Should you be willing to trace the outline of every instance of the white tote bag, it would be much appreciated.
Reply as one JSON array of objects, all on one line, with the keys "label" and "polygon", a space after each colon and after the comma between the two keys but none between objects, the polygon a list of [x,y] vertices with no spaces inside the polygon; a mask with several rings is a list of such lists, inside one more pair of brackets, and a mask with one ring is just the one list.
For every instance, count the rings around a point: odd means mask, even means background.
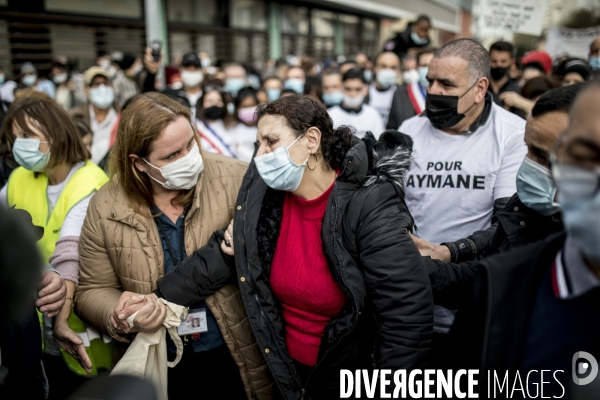
[{"label": "white tote bag", "polygon": [[[174,368],[181,359],[183,351],[183,345],[177,329],[183,319],[187,318],[187,308],[167,301],[163,299],[158,299],[166,305],[167,309],[166,317],[162,327],[154,333],[139,332],[123,357],[112,370],[111,375],[123,374],[136,376],[153,382],[157,390],[158,400],[167,400],[167,367]],[[172,362],[167,361],[166,333],[168,332],[176,347],[177,351],[176,359]],[[138,312],[126,319],[131,328],[135,325],[133,321]]]}]

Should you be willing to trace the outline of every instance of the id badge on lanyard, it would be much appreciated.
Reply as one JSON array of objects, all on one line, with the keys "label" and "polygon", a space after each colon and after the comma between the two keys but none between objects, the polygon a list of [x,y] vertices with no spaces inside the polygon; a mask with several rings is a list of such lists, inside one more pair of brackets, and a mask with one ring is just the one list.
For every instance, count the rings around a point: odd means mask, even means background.
[{"label": "id badge on lanyard", "polygon": [[190,311],[186,320],[181,322],[180,326],[178,328],[178,334],[181,336],[189,335],[206,332],[208,331],[207,320],[207,316],[206,309],[202,308]]}]

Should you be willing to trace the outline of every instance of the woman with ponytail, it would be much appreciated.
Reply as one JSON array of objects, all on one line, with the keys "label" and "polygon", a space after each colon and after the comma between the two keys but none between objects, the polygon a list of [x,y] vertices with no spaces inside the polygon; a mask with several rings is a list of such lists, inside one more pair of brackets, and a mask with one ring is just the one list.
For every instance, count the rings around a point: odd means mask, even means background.
[{"label": "woman with ponytail", "polygon": [[428,361],[433,319],[433,300],[428,275],[419,253],[409,236],[414,223],[404,203],[404,176],[410,165],[410,145],[398,131],[385,132],[377,143],[370,132],[359,141],[345,125],[335,129],[325,107],[308,96],[289,96],[259,107],[256,114],[258,122],[258,149],[241,186],[232,223],[224,234],[221,250],[227,257],[204,248],[159,281],[157,294],[180,304],[191,304],[210,292],[209,283],[217,281],[230,268],[235,268],[238,285],[254,333],[276,383],[280,399],[334,399],[340,397],[340,369],[424,369]]}]

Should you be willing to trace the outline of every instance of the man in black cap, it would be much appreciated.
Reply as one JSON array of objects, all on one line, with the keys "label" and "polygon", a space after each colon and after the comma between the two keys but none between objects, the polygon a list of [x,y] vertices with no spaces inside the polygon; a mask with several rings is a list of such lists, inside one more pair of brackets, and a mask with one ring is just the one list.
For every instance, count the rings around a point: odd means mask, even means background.
[{"label": "man in black cap", "polygon": [[140,90],[136,78],[143,69],[141,58],[129,53],[125,53],[122,58],[118,63],[120,69],[116,74],[113,84],[115,95],[115,103],[120,110],[126,101],[126,100],[140,93]]},{"label": "man in black cap", "polygon": [[180,101],[187,106],[191,108],[193,117],[195,118],[196,108],[197,103],[202,94],[201,85],[203,81],[203,75],[201,71],[201,62],[197,54],[193,52],[189,52],[183,56],[180,68],[180,74],[183,86],[182,88],[177,90],[169,88],[162,91],[162,93],[168,96]]}]

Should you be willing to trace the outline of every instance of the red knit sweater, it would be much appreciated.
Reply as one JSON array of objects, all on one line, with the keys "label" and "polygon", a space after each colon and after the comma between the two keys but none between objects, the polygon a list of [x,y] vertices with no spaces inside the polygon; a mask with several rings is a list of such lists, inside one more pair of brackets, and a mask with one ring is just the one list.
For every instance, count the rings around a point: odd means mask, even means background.
[{"label": "red knit sweater", "polygon": [[330,194],[333,189],[333,185],[318,198],[310,201],[302,199],[290,193],[286,196],[283,207],[283,216],[281,230],[271,268],[270,282],[275,295],[280,300],[285,327],[285,334],[287,349],[293,359],[309,366],[315,366],[324,329],[330,319],[340,312],[346,301],[346,296],[333,278],[323,251],[321,233],[323,219]]}]

